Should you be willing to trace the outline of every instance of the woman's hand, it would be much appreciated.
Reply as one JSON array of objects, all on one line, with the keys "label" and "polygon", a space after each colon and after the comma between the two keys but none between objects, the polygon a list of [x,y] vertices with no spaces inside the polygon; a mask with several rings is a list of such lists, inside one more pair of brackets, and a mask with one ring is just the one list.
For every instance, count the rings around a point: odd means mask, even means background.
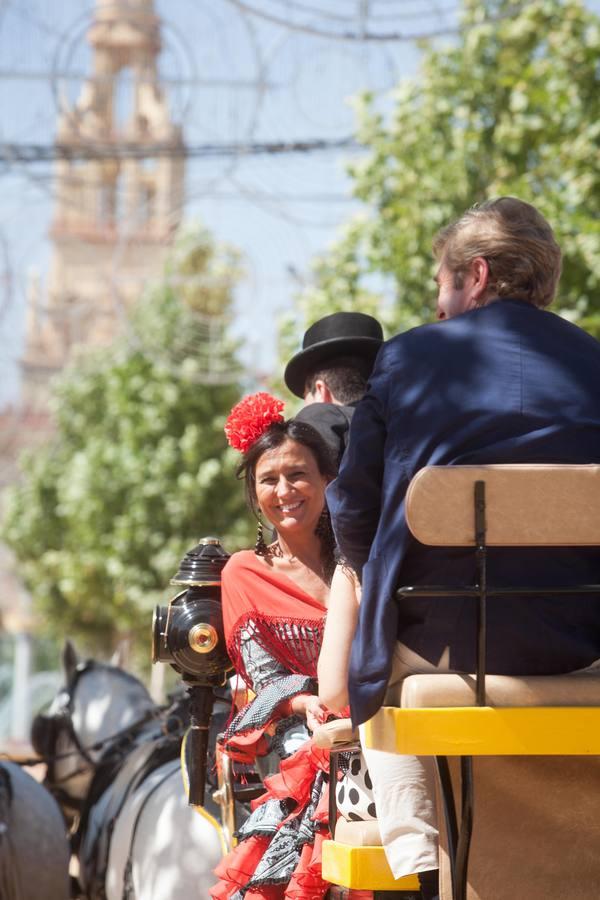
[{"label": "woman's hand", "polygon": [[330,712],[319,700],[317,696],[308,694],[301,694],[293,698],[291,702],[291,708],[294,713],[300,715],[305,716],[309,730],[313,732],[321,725],[326,722]]}]

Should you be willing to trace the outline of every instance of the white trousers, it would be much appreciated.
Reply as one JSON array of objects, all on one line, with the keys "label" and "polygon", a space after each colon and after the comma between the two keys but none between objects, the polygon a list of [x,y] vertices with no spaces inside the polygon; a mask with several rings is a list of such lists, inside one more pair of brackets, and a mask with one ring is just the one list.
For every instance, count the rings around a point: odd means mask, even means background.
[{"label": "white trousers", "polygon": [[[362,741],[364,754],[372,782],[378,821],[386,857],[395,878],[438,868],[438,831],[435,798],[435,762],[433,757],[414,757],[367,749]],[[450,671],[448,667],[448,652],[444,653],[438,665],[433,665],[398,641],[394,653],[392,672],[384,702],[388,706],[400,706],[402,682],[410,674]],[[365,736],[360,725],[361,739]]]}]

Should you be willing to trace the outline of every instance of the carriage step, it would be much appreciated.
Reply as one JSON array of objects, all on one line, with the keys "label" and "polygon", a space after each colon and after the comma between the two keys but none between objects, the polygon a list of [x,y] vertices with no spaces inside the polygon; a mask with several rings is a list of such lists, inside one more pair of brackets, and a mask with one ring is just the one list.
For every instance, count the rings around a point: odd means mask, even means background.
[{"label": "carriage step", "polygon": [[379,846],[354,847],[337,841],[328,840],[323,842],[322,863],[322,878],[335,885],[358,890],[406,892],[419,892],[419,880],[417,875],[412,874],[399,879],[395,879],[388,865],[383,847]]},{"label": "carriage step", "polygon": [[335,886],[332,886],[326,895],[326,900],[422,900],[422,896],[421,892],[391,891],[380,891],[358,890]]}]

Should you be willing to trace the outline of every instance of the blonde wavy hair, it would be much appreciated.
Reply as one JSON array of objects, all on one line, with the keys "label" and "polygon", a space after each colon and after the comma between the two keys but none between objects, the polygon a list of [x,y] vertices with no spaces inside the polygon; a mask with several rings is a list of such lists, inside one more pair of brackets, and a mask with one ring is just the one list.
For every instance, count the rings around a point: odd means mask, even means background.
[{"label": "blonde wavy hair", "polygon": [[561,272],[561,252],[550,225],[535,207],[515,197],[502,197],[472,207],[457,220],[440,231],[434,240],[433,248],[436,258],[453,273],[455,288],[462,288],[465,274],[476,257],[482,257],[487,261],[489,269],[488,289],[482,303],[497,297],[509,297],[526,301],[540,308],[548,307],[554,298]]}]

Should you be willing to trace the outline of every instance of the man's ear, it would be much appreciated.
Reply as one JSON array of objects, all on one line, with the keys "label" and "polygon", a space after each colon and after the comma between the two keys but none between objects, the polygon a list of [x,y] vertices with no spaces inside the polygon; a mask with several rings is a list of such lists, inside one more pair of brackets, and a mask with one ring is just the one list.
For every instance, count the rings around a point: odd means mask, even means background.
[{"label": "man's ear", "polygon": [[471,264],[470,273],[472,281],[472,285],[469,292],[470,298],[474,305],[481,305],[485,298],[489,282],[490,271],[488,261],[483,257],[479,256],[474,258]]},{"label": "man's ear", "polygon": [[313,392],[316,402],[327,403],[333,403],[335,402],[332,394],[326,382],[322,379],[316,379]]}]

